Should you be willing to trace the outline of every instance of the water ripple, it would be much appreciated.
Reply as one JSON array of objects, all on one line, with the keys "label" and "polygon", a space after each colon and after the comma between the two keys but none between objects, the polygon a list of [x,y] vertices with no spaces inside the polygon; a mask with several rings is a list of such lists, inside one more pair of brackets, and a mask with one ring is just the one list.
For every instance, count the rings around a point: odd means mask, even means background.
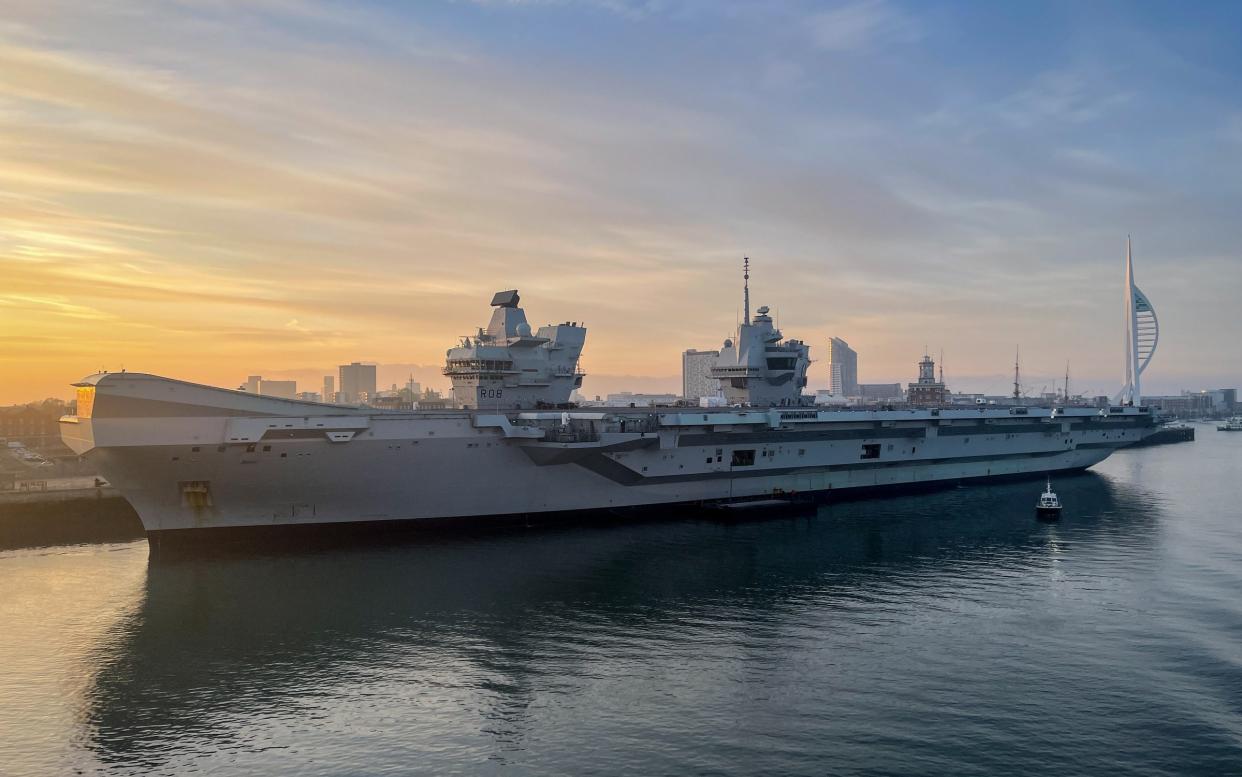
[{"label": "water ripple", "polygon": [[1242,498],[1236,441],[1208,434],[1199,443],[1118,453],[1095,472],[1057,483],[1068,513],[1058,525],[1032,520],[1030,483],[958,489],[930,495],[830,505],[814,517],[723,523],[690,520],[426,538],[390,547],[149,564],[142,542],[0,552],[0,773],[246,774],[756,774],[1036,774],[1147,775],[1236,773],[1242,760],[1242,530],[1230,511]]}]

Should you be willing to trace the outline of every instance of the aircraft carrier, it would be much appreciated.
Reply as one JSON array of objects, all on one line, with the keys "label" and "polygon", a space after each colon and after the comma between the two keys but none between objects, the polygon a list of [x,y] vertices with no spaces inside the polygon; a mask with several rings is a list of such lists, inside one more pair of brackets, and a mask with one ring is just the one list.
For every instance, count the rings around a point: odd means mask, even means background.
[{"label": "aircraft carrier", "polygon": [[137,373],[99,373],[77,383],[77,414],[61,418],[62,437],[73,450],[89,459],[135,508],[154,546],[170,540],[200,542],[229,530],[456,518],[482,520],[511,516],[816,497],[857,489],[875,489],[1085,469],[1153,431],[1152,415],[1144,407],[998,407],[824,410],[803,395],[810,348],[802,341],[784,338],[763,306],[751,318],[747,284],[745,317],[724,345],[712,370],[730,407],[573,408],[568,398],[584,379],[578,365],[587,329],[573,321],[531,329],[516,290],[496,294],[490,324],[448,351],[445,369],[460,409],[397,411],[286,400]]}]

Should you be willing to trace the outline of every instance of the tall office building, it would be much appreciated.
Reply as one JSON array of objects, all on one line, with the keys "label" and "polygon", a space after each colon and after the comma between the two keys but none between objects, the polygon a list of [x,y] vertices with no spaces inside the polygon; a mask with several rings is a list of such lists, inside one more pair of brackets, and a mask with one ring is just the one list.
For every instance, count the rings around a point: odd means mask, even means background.
[{"label": "tall office building", "polygon": [[332,403],[336,401],[335,394],[335,380],[334,376],[329,375],[323,377],[323,384],[322,401],[326,403]]},{"label": "tall office building", "polygon": [[246,381],[244,390],[250,393],[258,394],[260,391],[260,385],[262,380],[261,376],[248,376]]},{"label": "tall office building", "polygon": [[711,371],[719,355],[719,351],[703,351],[691,349],[683,352],[683,398],[690,400],[695,400],[705,397],[717,396],[720,391],[719,380],[711,376]]},{"label": "tall office building", "polygon": [[344,403],[357,403],[369,401],[376,395],[376,365],[354,362],[348,365],[339,365],[340,401]]},{"label": "tall office building", "polygon": [[833,395],[850,397],[859,395],[859,390],[857,360],[857,353],[843,340],[836,337],[831,337],[829,343],[828,365],[830,377],[830,388]]}]

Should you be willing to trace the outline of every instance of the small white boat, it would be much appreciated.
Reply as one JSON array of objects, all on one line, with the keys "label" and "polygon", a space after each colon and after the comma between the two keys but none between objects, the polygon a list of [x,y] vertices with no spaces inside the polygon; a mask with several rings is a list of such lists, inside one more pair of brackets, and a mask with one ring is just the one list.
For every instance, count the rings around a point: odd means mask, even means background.
[{"label": "small white boat", "polygon": [[1049,479],[1044,493],[1040,497],[1036,509],[1037,517],[1045,519],[1054,519],[1059,518],[1062,510],[1062,506],[1056,493],[1052,491],[1051,484]]},{"label": "small white boat", "polygon": [[1242,431],[1242,417],[1235,416],[1228,419],[1224,423],[1217,426],[1217,431]]}]

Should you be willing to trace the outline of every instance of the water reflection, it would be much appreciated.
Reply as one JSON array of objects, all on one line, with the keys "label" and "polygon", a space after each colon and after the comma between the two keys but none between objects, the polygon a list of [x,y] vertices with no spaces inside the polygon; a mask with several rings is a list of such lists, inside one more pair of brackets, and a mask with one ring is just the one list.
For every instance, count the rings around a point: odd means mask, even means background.
[{"label": "water reflection", "polygon": [[[961,603],[1009,578],[1016,590],[1056,575],[1062,554],[1071,546],[1079,556],[1126,554],[1134,565],[1149,564],[1159,512],[1151,494],[1119,490],[1104,476],[1085,474],[1058,482],[1067,513],[1059,526],[1036,522],[1032,509],[1038,488],[1028,483],[971,488],[922,496],[832,505],[815,517],[731,523],[687,521],[509,531],[484,537],[422,536],[402,545],[303,553],[150,562],[144,601],[99,654],[103,666],[89,692],[90,745],[102,761],[152,768],[196,753],[250,747],[247,730],[277,726],[322,726],[325,708],[365,704],[368,692],[383,702],[365,718],[384,734],[414,726],[407,738],[444,747],[487,739],[494,754],[522,748],[540,701],[640,667],[692,666],[704,656],[740,662],[750,672],[777,670],[806,646],[832,640],[844,650],[895,620],[932,617],[948,598]],[[709,695],[720,678],[685,676],[631,678]]]},{"label": "water reflection", "polygon": [[143,527],[137,515],[125,500],[117,498],[105,498],[59,502],[0,506],[0,551],[82,544],[98,544],[123,542],[145,537]]}]

